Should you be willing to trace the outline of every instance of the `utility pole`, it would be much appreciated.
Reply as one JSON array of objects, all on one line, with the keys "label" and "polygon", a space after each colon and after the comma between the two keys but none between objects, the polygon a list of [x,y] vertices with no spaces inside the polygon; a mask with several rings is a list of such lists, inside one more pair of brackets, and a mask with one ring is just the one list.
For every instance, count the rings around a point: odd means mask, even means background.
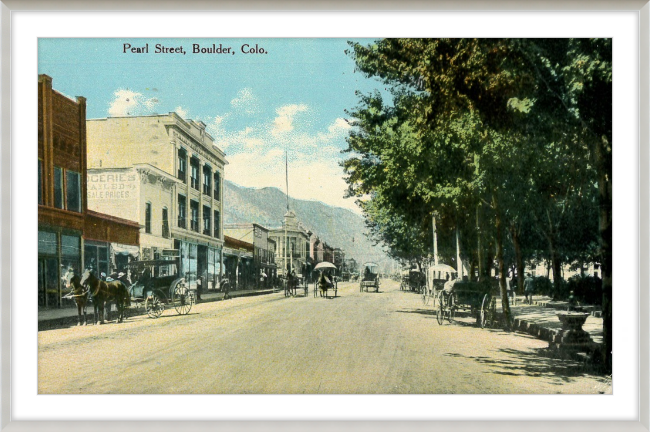
[{"label": "utility pole", "polygon": [[434,264],[438,266],[438,257],[437,236],[436,219],[435,212],[432,217],[433,240],[433,244]]},{"label": "utility pole", "polygon": [[456,233],[457,253],[457,268],[458,276],[462,281],[463,273],[462,262],[460,256],[459,234],[459,232],[458,227],[456,227]]}]

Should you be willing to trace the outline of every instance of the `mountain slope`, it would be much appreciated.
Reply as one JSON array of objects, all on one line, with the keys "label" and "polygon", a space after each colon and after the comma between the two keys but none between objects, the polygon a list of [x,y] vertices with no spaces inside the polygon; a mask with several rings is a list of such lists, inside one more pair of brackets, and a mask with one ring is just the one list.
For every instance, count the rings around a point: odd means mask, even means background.
[{"label": "mountain slope", "polygon": [[[343,248],[347,258],[354,258],[360,264],[367,261],[387,262],[387,258],[380,248],[375,246],[365,236],[366,231],[363,218],[347,209],[330,206],[321,202],[300,200],[290,198],[289,205],[303,225],[314,232],[330,246]],[[286,212],[286,195],[278,189],[270,187],[258,189],[242,187],[225,180],[224,185],[224,223],[251,222],[257,223],[268,228],[276,228],[282,225],[283,217]]]}]

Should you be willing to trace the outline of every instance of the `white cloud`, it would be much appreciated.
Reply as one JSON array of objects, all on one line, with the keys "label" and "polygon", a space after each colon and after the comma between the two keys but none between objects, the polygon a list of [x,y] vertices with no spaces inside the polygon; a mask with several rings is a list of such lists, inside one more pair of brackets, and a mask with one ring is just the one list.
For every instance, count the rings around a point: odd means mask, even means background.
[{"label": "white cloud", "polygon": [[113,116],[144,115],[153,113],[160,100],[154,97],[148,99],[141,93],[126,89],[119,89],[114,92],[114,100],[109,104],[108,115]]},{"label": "white cloud", "polygon": [[[349,209],[360,215],[360,209],[354,204],[355,199],[343,199],[347,188],[339,162],[344,157],[340,151],[350,127],[344,118],[336,118],[322,130],[309,133],[303,131],[310,119],[303,114],[311,110],[306,104],[289,104],[277,108],[275,117],[262,122],[253,123],[237,130],[229,130],[226,119],[237,114],[235,111],[211,118],[208,123],[208,130],[215,138],[215,144],[227,152],[226,178],[244,187],[275,187],[285,191],[285,149],[288,149],[289,169],[289,195],[297,199],[322,201],[327,204]],[[233,106],[244,102],[248,98],[247,93],[240,92],[236,101],[231,102]]]},{"label": "white cloud", "polygon": [[184,119],[188,118],[188,111],[180,106],[177,106],[174,111],[182,118]]},{"label": "white cloud", "polygon": [[254,114],[259,112],[259,102],[257,98],[253,93],[252,88],[245,88],[240,90],[235,98],[231,100],[231,106],[237,111],[243,112],[247,114]]},{"label": "white cloud", "polygon": [[294,118],[298,113],[307,111],[308,109],[307,105],[303,104],[297,105],[296,103],[291,105],[286,105],[281,107],[276,110],[277,116],[273,122],[271,133],[274,135],[284,134],[290,132],[294,129],[293,124]]},{"label": "white cloud", "polygon": [[[360,211],[352,199],[343,199],[347,186],[343,178],[342,168],[337,165],[338,159],[328,157],[320,158],[312,157],[308,154],[297,152],[289,148],[289,196],[297,199],[321,201],[327,204],[348,209],[360,215]],[[285,151],[277,147],[269,150],[259,148],[255,151],[250,151],[234,154],[227,157],[229,163],[226,167],[226,178],[242,186],[249,187],[276,187],[285,192]]]}]

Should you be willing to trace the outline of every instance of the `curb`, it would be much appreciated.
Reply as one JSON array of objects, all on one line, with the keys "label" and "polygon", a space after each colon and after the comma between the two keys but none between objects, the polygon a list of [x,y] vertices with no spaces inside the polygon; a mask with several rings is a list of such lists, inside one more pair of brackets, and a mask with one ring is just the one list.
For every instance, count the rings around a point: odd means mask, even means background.
[{"label": "curb", "polygon": [[[602,344],[593,341],[589,344],[587,349],[580,351],[574,351],[564,350],[561,345],[562,334],[561,330],[543,327],[536,323],[516,317],[513,321],[512,332],[518,332],[525,333],[549,343],[548,349],[555,355],[564,358],[576,360],[596,365],[599,364],[598,358],[602,349]],[[498,312],[497,315],[499,320],[503,323],[503,312]]]},{"label": "curb", "polygon": [[[70,310],[75,312],[75,314],[70,316],[48,319],[38,320],[38,331],[49,330],[65,327],[75,327],[78,322],[78,317],[76,313],[76,308]],[[251,292],[243,291],[230,295],[230,299],[242,297],[249,297],[270,294],[274,292],[271,288],[270,290],[252,291]],[[143,308],[135,308],[132,306],[126,310],[126,318],[146,315]],[[197,302],[198,304],[215,302],[224,300],[223,297],[213,298],[204,298]],[[93,315],[93,310],[91,305],[88,309],[90,312],[86,315],[87,317],[88,325],[92,325]]]}]

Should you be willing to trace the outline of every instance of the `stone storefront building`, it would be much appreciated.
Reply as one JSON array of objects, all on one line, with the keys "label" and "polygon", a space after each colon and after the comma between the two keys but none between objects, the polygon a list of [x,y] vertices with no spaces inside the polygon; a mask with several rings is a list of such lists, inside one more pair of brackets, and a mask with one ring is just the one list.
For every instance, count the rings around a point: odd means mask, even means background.
[{"label": "stone storefront building", "polygon": [[[224,240],[222,226],[223,202],[223,174],[226,163],[225,154],[214,144],[214,140],[205,130],[205,124],[199,121],[185,120],[173,112],[163,115],[120,117],[88,120],[88,163],[92,174],[105,175],[97,181],[99,195],[93,202],[94,208],[119,217],[136,218],[141,227],[141,251],[143,259],[154,259],[165,254],[180,256],[180,275],[186,278],[192,287],[200,285],[203,290],[217,288],[222,272]],[[128,188],[136,187],[135,197],[122,195]],[[109,210],[103,201],[107,199],[114,201]],[[117,174],[127,175],[125,179],[116,181]]]}]

